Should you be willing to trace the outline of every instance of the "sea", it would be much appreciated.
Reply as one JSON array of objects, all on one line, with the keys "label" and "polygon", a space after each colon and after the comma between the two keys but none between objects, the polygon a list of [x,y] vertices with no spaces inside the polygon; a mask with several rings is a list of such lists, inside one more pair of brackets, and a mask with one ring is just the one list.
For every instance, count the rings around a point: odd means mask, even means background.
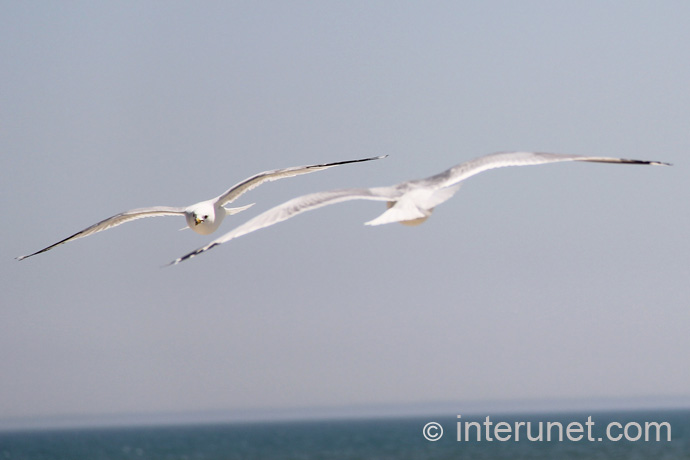
[{"label": "sea", "polygon": [[0,459],[25,460],[62,459],[67,460],[156,459],[167,460],[300,459],[416,459],[561,459],[690,459],[690,409],[677,410],[519,414],[453,415],[358,419],[341,419],[243,423],[239,422],[185,425],[10,430],[0,431]]}]

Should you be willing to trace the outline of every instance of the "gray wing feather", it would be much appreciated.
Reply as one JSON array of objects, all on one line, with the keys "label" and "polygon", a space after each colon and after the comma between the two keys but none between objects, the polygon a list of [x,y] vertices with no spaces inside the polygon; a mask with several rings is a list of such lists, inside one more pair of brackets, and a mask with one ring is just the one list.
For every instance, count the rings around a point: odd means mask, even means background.
[{"label": "gray wing feather", "polygon": [[184,215],[186,208],[158,206],[157,207],[139,208],[120,213],[105,219],[58,242],[31,254],[17,257],[17,260],[22,260],[27,258],[47,251],[62,244],[117,226],[130,221],[142,218],[150,217],[174,215]]},{"label": "gray wing feather", "polygon": [[329,205],[352,200],[365,200],[388,201],[399,197],[401,193],[396,187],[378,187],[380,188],[345,189],[314,193],[295,198],[262,213],[211,242],[205,246],[197,249],[173,261],[169,265],[174,265],[193,257],[223,243],[255,231],[284,221],[305,212]]},{"label": "gray wing feather", "polygon": [[248,178],[238,183],[216,198],[216,201],[223,205],[233,202],[245,193],[255,188],[265,182],[278,180],[279,179],[310,173],[336,166],[352,163],[363,162],[385,158],[388,155],[360,159],[343,161],[324,164],[318,164],[278,169],[262,172]]},{"label": "gray wing feather", "polygon": [[472,176],[491,169],[513,166],[526,166],[571,161],[628,164],[655,165],[670,165],[666,163],[654,161],[634,160],[618,158],[589,156],[532,152],[503,152],[483,156],[460,164],[427,179],[427,181],[438,183],[438,187],[446,187],[460,182]]}]

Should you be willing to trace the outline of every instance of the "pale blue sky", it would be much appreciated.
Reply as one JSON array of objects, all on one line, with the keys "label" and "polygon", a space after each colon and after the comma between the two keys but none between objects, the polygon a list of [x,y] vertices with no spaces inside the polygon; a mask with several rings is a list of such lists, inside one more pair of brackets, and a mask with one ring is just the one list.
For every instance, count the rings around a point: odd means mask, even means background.
[{"label": "pale blue sky", "polygon": [[[690,274],[688,150],[690,143],[690,5],[686,2],[165,2],[5,2],[0,19],[0,194],[5,212],[0,263],[0,418],[199,411],[228,411],[424,403],[654,397],[689,400]],[[475,177],[421,227],[361,225],[383,211],[381,203],[353,202],[322,209],[237,240],[177,267],[160,266],[212,239],[181,229],[185,220],[172,217],[133,222],[18,263],[12,258],[42,248],[116,212],[149,205],[186,205],[216,195],[243,178],[266,169],[387,154],[387,160],[344,167],[261,186],[236,204],[258,203],[250,210],[224,221],[221,233],[287,198],[329,188],[386,185],[435,173],[460,162],[493,151],[522,149],[667,161],[673,168],[570,164],[500,170]]]}]

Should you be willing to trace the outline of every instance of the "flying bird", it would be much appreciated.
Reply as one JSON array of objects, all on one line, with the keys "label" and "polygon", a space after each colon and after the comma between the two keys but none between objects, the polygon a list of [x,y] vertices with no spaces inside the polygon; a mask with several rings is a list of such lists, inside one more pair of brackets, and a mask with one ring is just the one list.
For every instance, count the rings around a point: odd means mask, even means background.
[{"label": "flying bird", "polygon": [[295,198],[262,213],[209,243],[173,261],[168,265],[174,265],[207,251],[221,244],[252,232],[278,223],[310,210],[341,202],[353,200],[371,200],[387,202],[388,210],[365,225],[378,225],[398,222],[407,225],[418,225],[425,221],[431,214],[435,207],[451,198],[457,191],[464,180],[479,173],[492,169],[511,166],[529,166],[568,161],[671,166],[667,163],[604,157],[531,152],[506,152],[486,155],[454,166],[442,172],[427,178],[402,182],[392,186],[385,187],[344,189],[313,193]]},{"label": "flying bird", "polygon": [[17,257],[18,261],[50,250],[62,244],[90,235],[97,233],[133,220],[149,217],[180,215],[184,216],[188,227],[200,234],[207,235],[215,231],[227,215],[232,215],[251,207],[253,203],[245,206],[232,208],[226,206],[236,200],[245,193],[266,182],[299,175],[306,174],[340,165],[381,159],[388,156],[387,155],[374,157],[360,159],[271,170],[259,173],[241,181],[220,195],[209,200],[199,202],[186,207],[178,207],[158,206],[134,209],[111,216],[64,239],[31,254]]}]

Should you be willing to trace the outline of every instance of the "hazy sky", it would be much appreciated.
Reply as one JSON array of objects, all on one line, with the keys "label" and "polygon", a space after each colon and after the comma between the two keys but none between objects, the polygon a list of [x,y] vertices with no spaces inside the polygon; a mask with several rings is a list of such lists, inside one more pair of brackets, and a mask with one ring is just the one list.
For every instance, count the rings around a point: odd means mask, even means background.
[{"label": "hazy sky", "polygon": [[[688,178],[690,135],[690,2],[612,2],[152,2],[5,2],[0,17],[0,197],[4,211],[0,265],[0,419],[44,416],[234,410],[359,405],[595,398],[688,398],[690,334],[690,182]],[[385,209],[380,202],[351,202],[325,208],[241,238],[176,267],[160,266],[214,238],[181,229],[185,219],[168,217],[133,222],[20,262],[13,258],[39,249],[115,213],[147,205],[185,205],[215,196],[243,178],[267,169],[388,154],[386,160],[347,166],[261,186],[236,203],[257,205],[225,221],[216,237],[270,207],[298,195],[332,188],[387,185],[434,174],[466,159],[501,150],[532,150],[668,161],[672,168],[585,164],[567,164],[497,170],[472,178],[421,227],[363,225]]]}]

